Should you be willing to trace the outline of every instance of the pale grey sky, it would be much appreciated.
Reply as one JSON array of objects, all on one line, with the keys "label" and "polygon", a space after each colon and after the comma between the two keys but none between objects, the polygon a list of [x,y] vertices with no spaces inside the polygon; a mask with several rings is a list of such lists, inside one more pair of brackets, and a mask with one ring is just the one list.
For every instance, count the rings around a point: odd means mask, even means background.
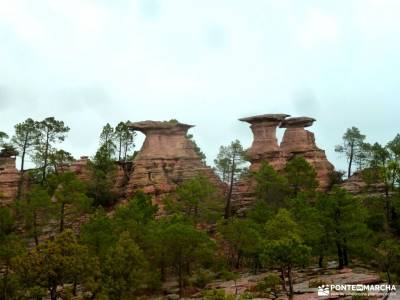
[{"label": "pale grey sky", "polygon": [[339,168],[344,168],[344,161],[333,150],[347,127],[356,126],[367,135],[369,141],[385,143],[399,133],[398,117],[400,109],[400,0],[143,0],[139,1],[73,0],[0,0],[0,130],[12,133],[13,125],[29,117],[36,119],[52,116],[65,121],[72,131],[62,147],[76,155],[93,155],[98,145],[98,136],[103,125],[108,122],[114,125],[121,120],[166,120],[174,118],[197,126],[191,131],[211,163],[217,153],[219,146],[237,138],[247,147],[251,144],[252,136],[247,124],[236,121],[239,117],[268,113],[284,113],[311,116],[318,120],[311,129],[315,133],[318,146],[327,150],[328,158]]}]

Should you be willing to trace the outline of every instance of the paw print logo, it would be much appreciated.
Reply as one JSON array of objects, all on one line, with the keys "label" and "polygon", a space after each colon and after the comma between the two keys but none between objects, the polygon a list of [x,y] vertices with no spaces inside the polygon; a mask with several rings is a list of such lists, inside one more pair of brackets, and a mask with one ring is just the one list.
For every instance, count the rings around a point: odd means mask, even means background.
[{"label": "paw print logo", "polygon": [[330,293],[329,286],[327,285],[322,285],[318,287],[318,291],[317,292],[318,296],[329,296],[329,291]]}]

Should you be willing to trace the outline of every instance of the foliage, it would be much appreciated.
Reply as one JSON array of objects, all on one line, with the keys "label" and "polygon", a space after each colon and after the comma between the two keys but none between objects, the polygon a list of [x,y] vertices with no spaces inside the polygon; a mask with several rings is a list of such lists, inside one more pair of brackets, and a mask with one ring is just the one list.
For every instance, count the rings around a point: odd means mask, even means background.
[{"label": "foliage", "polygon": [[30,118],[27,118],[24,122],[14,125],[15,130],[15,134],[13,136],[11,140],[12,145],[15,147],[21,156],[21,163],[20,170],[23,171],[24,167],[25,158],[26,154],[32,154],[32,151],[36,145],[37,145],[40,133],[39,131],[37,122]]},{"label": "foliage", "polygon": [[25,196],[25,201],[21,201],[16,203],[16,207],[18,212],[22,219],[26,233],[31,237],[33,237],[36,245],[40,244],[39,243],[39,237],[43,228],[48,224],[49,220],[49,216],[52,215],[54,208],[47,190],[42,187],[38,186],[34,186]]},{"label": "foliage", "polygon": [[286,178],[280,175],[266,162],[262,162],[259,170],[253,173],[253,177],[256,183],[255,190],[255,196],[258,201],[262,201],[266,203],[271,212],[277,212],[278,209],[284,207],[287,198],[289,194],[288,182]]},{"label": "foliage", "polygon": [[[187,137],[192,144],[193,142],[194,149],[195,151],[198,155],[201,161],[205,164],[206,162],[206,156],[205,154],[197,144],[195,140],[193,135],[191,134],[187,134],[186,138]],[[174,120],[170,120],[169,122],[174,122]]]},{"label": "foliage", "polygon": [[38,132],[38,137],[35,146],[34,160],[38,166],[42,171],[41,184],[46,180],[46,176],[48,171],[50,154],[55,151],[53,146],[57,143],[63,142],[65,140],[66,136],[70,129],[69,127],[65,126],[64,122],[56,120],[54,117],[48,117],[41,121],[35,123],[36,129]]},{"label": "foliage", "polygon": [[125,162],[129,156],[129,152],[134,148],[134,139],[136,135],[136,133],[130,130],[127,124],[129,122],[120,122],[115,128],[114,135],[115,143],[117,147],[118,157],[118,161],[123,161]]},{"label": "foliage", "polygon": [[260,233],[257,229],[257,225],[250,220],[236,218],[232,218],[225,222],[227,223],[219,225],[219,230],[224,240],[228,245],[230,250],[227,254],[227,257],[230,261],[231,266],[239,268],[242,260],[244,258],[258,259],[262,242]]},{"label": "foliage", "polygon": [[85,275],[90,276],[90,267],[87,249],[83,246],[78,244],[75,236],[72,231],[66,230],[52,240],[46,240],[23,256],[19,257],[17,264],[17,272],[24,286],[27,295],[32,291],[43,290],[48,290],[52,300],[57,300],[57,287],[67,283],[73,283],[78,279]]},{"label": "foliage", "polygon": [[57,217],[59,225],[59,231],[63,232],[66,222],[66,220],[73,221],[75,217],[89,210],[91,205],[91,199],[86,196],[86,185],[76,177],[75,173],[69,172],[65,172],[57,175],[50,175],[48,178],[48,186],[50,194],[58,207],[58,212]]},{"label": "foliage", "polygon": [[102,286],[110,300],[131,299],[139,290],[142,284],[146,281],[147,263],[142,251],[130,236],[128,232],[122,232],[115,246],[108,253],[102,266]]},{"label": "foliage", "polygon": [[113,189],[115,181],[115,176],[116,168],[115,161],[112,159],[107,145],[102,145],[98,150],[92,160],[90,160],[88,165],[90,170],[90,179],[88,185],[88,193],[89,197],[93,198],[95,207],[96,206],[100,205],[105,206],[112,204],[115,201],[117,196]]},{"label": "foliage", "polygon": [[318,186],[318,183],[316,179],[316,173],[314,169],[304,158],[300,156],[296,156],[287,163],[284,170],[288,183],[290,190],[291,196],[295,197],[301,192],[313,193]]},{"label": "foliage", "polygon": [[215,168],[221,179],[224,182],[228,185],[225,208],[225,215],[224,215],[227,220],[231,215],[231,200],[234,187],[235,184],[246,169],[244,166],[245,162],[245,152],[239,140],[236,140],[231,142],[230,146],[221,146],[218,154],[216,159],[214,160]]},{"label": "foliage", "polygon": [[347,129],[347,130],[343,136],[343,145],[337,145],[335,149],[336,152],[341,153],[345,155],[348,162],[348,166],[347,177],[350,177],[352,173],[352,168],[354,161],[358,161],[360,167],[362,164],[362,160],[364,157],[364,141],[366,136],[360,133],[359,129],[355,127],[352,127]]},{"label": "foliage", "polygon": [[177,189],[173,198],[166,200],[166,207],[169,212],[174,213],[182,213],[187,217],[192,218],[196,223],[201,222],[215,223],[220,216],[222,211],[222,202],[218,193],[213,184],[205,176],[199,175],[183,182]]},{"label": "foliage", "polygon": [[[291,296],[293,293],[293,283],[292,272],[294,267],[298,266],[302,267],[308,264],[311,249],[305,245],[302,239],[297,225],[288,211],[284,209],[278,211],[275,217],[267,222],[265,226],[265,230],[267,237],[263,249],[262,260],[266,265],[278,267],[281,271],[282,278],[285,278],[284,273],[287,272],[289,285],[289,292]],[[283,289],[286,290],[285,283],[283,285]]]},{"label": "foliage", "polygon": [[[335,188],[332,193],[333,194],[320,196],[316,205],[321,217],[321,223],[324,227],[325,232],[334,239],[336,245],[338,256],[339,268],[341,268],[349,263],[349,252],[354,252],[366,257],[369,245],[368,244],[368,237],[370,236],[370,232],[365,223],[367,213],[365,209],[362,205],[361,200],[353,197],[344,190],[339,188]],[[360,243],[364,246],[359,248]]]}]

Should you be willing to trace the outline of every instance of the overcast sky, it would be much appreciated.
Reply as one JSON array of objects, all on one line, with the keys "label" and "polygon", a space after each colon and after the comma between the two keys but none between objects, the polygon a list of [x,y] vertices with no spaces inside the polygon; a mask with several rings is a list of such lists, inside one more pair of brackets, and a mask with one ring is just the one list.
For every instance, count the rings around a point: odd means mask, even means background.
[{"label": "overcast sky", "polygon": [[241,117],[267,113],[286,113],[296,116],[304,115],[316,118],[317,122],[309,129],[316,134],[317,144],[327,151],[328,158],[340,169],[344,169],[344,160],[333,151],[347,127],[356,126],[368,136],[368,141],[385,143],[399,133],[400,92],[400,1],[396,0],[145,0],[138,1],[83,0],[0,0],[0,130],[12,134],[13,125],[30,117],[38,120],[51,115],[63,120],[71,129],[67,140],[61,147],[76,155],[93,155],[98,145],[98,136],[103,125],[108,122],[114,125],[121,120],[168,120],[174,117],[180,121],[196,125],[191,131],[211,163],[221,146],[237,138],[247,147],[251,144],[252,136],[247,124],[236,120]]}]

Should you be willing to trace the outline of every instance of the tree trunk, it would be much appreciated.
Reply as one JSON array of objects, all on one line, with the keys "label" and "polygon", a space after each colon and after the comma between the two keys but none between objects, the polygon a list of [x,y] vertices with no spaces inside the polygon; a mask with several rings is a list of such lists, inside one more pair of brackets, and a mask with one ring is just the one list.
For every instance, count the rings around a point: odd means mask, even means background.
[{"label": "tree trunk", "polygon": [[225,219],[229,219],[231,215],[231,200],[233,189],[234,182],[235,166],[235,156],[234,154],[232,161],[231,171],[230,178],[230,184],[228,193],[226,201],[225,212],[225,216],[224,214]]},{"label": "tree trunk", "polygon": [[53,285],[50,289],[50,299],[53,300],[57,300],[57,285]]},{"label": "tree trunk", "polygon": [[165,282],[166,278],[165,269],[165,265],[163,259],[161,262],[160,268],[160,272],[161,282]]},{"label": "tree trunk", "polygon": [[241,257],[241,253],[242,252],[238,251],[236,263],[236,268],[237,270],[240,266]]},{"label": "tree trunk", "polygon": [[37,223],[37,216],[35,211],[33,214],[33,232],[35,244],[37,247],[39,244],[38,238]]},{"label": "tree trunk", "polygon": [[9,269],[7,264],[5,267],[5,268],[3,276],[2,292],[0,296],[0,298],[1,300],[5,300],[7,299],[8,285],[8,279]]},{"label": "tree trunk", "polygon": [[119,157],[118,161],[121,161],[122,147],[122,138],[120,138],[119,141]]},{"label": "tree trunk", "polygon": [[28,132],[25,136],[24,144],[22,153],[21,157],[20,176],[17,193],[17,199],[18,201],[21,197],[22,190],[23,186],[24,174],[24,164],[26,151],[28,136],[27,138]]},{"label": "tree trunk", "polygon": [[73,296],[77,296],[77,281],[78,280],[74,279],[73,286],[73,290],[72,293],[73,291]]},{"label": "tree trunk", "polygon": [[289,294],[292,295],[294,294],[293,285],[292,270],[291,266],[289,266],[288,269],[288,273],[289,289]]},{"label": "tree trunk", "polygon": [[179,263],[178,268],[178,273],[179,289],[179,293],[180,299],[183,295],[183,272],[182,267],[183,269],[182,263]]},{"label": "tree trunk", "polygon": [[324,256],[325,255],[321,254],[319,256],[318,264],[319,268],[323,268],[323,262]]},{"label": "tree trunk", "polygon": [[65,212],[64,214],[65,208],[65,204],[63,203],[61,203],[60,216],[60,227],[59,229],[61,234],[63,232],[64,228],[64,218]]},{"label": "tree trunk", "polygon": [[337,249],[338,261],[338,267],[339,269],[343,269],[344,263],[343,256],[342,247],[340,243],[341,242],[336,242]]},{"label": "tree trunk", "polygon": [[387,268],[386,275],[387,273],[388,283],[390,286],[392,283],[390,272]]},{"label": "tree trunk", "polygon": [[342,249],[343,255],[343,262],[344,266],[348,266],[349,263],[348,258],[348,254],[346,240],[344,240],[343,251]]},{"label": "tree trunk", "polygon": [[351,171],[353,159],[354,153],[354,144],[352,143],[350,147],[351,147],[350,152],[349,158],[348,173],[348,179],[351,175]]},{"label": "tree trunk", "polygon": [[287,291],[286,285],[285,270],[282,266],[281,268],[281,273],[282,287],[283,291],[287,292],[285,291]]},{"label": "tree trunk", "polygon": [[46,171],[48,162],[49,138],[49,134],[47,130],[46,137],[46,141],[44,157],[44,163],[42,173],[42,186],[46,178]]}]

